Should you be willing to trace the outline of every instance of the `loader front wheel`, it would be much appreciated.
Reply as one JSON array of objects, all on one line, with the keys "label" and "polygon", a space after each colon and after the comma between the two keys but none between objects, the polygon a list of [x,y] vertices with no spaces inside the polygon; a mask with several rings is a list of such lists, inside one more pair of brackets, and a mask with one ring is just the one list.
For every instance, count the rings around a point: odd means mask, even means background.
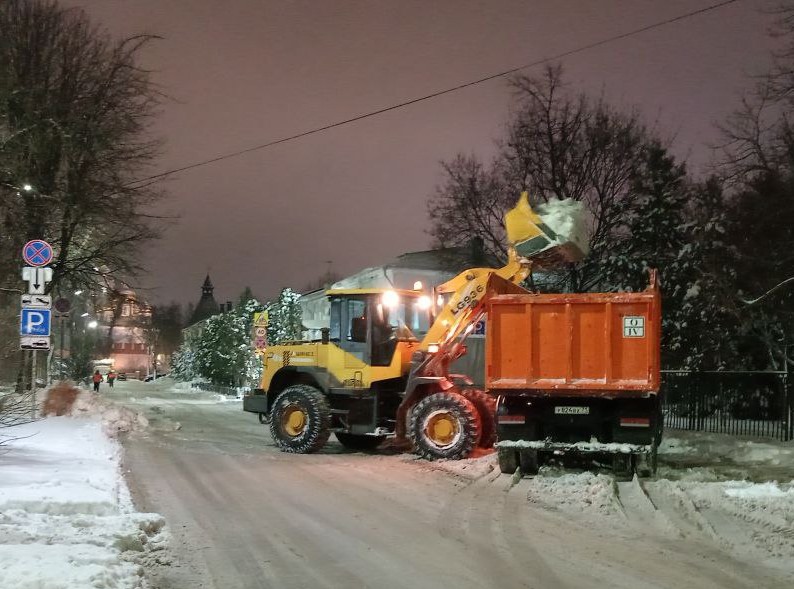
[{"label": "loader front wheel", "polygon": [[320,450],[325,444],[330,436],[331,414],[327,399],[318,389],[307,385],[293,385],[285,389],[275,400],[271,414],[270,431],[275,443],[282,451],[292,453],[311,453]]},{"label": "loader front wheel", "polygon": [[471,401],[456,393],[435,393],[423,399],[416,404],[411,412],[409,428],[409,436],[419,454],[427,459],[457,459],[466,458],[479,443],[481,435],[481,425],[479,413]]}]

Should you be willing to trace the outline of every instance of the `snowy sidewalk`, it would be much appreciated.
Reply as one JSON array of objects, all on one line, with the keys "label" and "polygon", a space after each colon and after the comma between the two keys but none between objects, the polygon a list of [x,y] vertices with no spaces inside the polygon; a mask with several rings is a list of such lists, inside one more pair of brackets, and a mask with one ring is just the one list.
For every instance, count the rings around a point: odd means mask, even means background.
[{"label": "snowy sidewalk", "polygon": [[45,589],[134,588],[145,587],[142,564],[162,553],[167,541],[163,518],[158,514],[136,513],[120,470],[121,449],[119,443],[105,434],[100,416],[79,418],[51,417],[32,423],[2,430],[0,434],[16,439],[0,447],[0,588],[5,589]]}]

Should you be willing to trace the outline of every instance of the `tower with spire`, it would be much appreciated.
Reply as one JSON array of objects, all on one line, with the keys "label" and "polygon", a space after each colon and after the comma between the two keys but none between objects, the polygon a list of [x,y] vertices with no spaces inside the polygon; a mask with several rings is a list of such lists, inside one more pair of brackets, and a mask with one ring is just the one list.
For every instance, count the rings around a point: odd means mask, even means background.
[{"label": "tower with spire", "polygon": [[214,287],[208,273],[201,288],[202,292],[201,297],[194,311],[189,324],[192,325],[220,312],[219,306],[214,297]]}]

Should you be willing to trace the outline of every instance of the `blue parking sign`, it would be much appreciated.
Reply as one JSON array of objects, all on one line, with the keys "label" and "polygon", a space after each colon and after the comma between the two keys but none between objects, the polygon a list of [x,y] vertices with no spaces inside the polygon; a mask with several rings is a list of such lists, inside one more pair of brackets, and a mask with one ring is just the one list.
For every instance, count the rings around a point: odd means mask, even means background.
[{"label": "blue parking sign", "polygon": [[50,336],[51,310],[47,309],[22,308],[21,312],[20,335],[41,336]]}]

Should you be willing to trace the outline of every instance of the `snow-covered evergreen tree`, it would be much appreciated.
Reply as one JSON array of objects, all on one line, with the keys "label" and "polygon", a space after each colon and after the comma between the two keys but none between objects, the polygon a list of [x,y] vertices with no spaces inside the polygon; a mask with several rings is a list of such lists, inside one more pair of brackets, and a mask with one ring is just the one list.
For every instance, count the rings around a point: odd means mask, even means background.
[{"label": "snow-covered evergreen tree", "polygon": [[231,386],[241,386],[249,383],[250,373],[255,359],[251,342],[251,332],[253,313],[262,308],[259,302],[253,299],[232,310],[211,317],[206,320],[196,351],[196,360],[199,374],[216,384]]},{"label": "snow-covered evergreen tree", "polygon": [[177,351],[172,355],[171,364],[172,371],[171,375],[178,380],[185,381],[189,381],[193,380],[199,376],[198,365],[196,359],[196,353],[199,339],[196,335],[188,334],[184,339]]},{"label": "snow-covered evergreen tree", "polygon": [[270,345],[278,344],[287,341],[301,340],[302,334],[302,313],[299,301],[301,295],[288,288],[284,288],[276,301],[271,302],[267,306],[269,316],[268,335],[268,341]]},{"label": "snow-covered evergreen tree", "polygon": [[[688,247],[682,249],[678,255],[683,258],[679,265],[688,269],[686,285],[680,312],[687,324],[676,334],[680,361],[676,367],[696,369],[718,369],[728,367],[739,367],[741,363],[736,345],[737,321],[736,277],[733,252],[726,238],[726,204],[720,183],[712,178],[690,190],[691,199],[687,211],[688,219],[684,226]],[[663,313],[668,312],[663,301]]]},{"label": "snow-covered evergreen tree", "polygon": [[619,237],[605,263],[603,287],[612,290],[637,291],[646,288],[648,279],[647,269],[658,269],[662,292],[662,367],[677,369],[716,369],[736,360],[735,338],[724,335],[737,332],[734,280],[735,274],[731,261],[732,255],[725,238],[726,224],[725,217],[726,205],[719,182],[711,180],[699,185],[688,182],[684,168],[659,143],[646,148],[643,167],[634,179],[631,194],[623,203],[622,225],[617,231]]},{"label": "snow-covered evergreen tree", "polygon": [[603,274],[606,287],[614,290],[637,291],[644,289],[648,283],[648,269],[658,269],[663,295],[662,339],[663,365],[677,367],[684,363],[688,353],[683,344],[689,325],[690,315],[697,312],[691,300],[698,294],[697,271],[692,254],[693,245],[689,241],[687,205],[691,195],[684,166],[675,162],[674,158],[659,143],[652,143],[645,148],[642,165],[634,176],[631,190],[622,203],[622,227],[616,228],[618,237],[604,265]]},{"label": "snow-covered evergreen tree", "polygon": [[205,321],[199,335],[188,337],[176,354],[172,363],[174,375],[184,381],[202,376],[215,384],[230,386],[242,386],[256,384],[261,374],[261,360],[254,354],[251,339],[251,332],[254,312],[262,310],[262,305],[255,299],[248,299],[233,310],[212,316]]}]

